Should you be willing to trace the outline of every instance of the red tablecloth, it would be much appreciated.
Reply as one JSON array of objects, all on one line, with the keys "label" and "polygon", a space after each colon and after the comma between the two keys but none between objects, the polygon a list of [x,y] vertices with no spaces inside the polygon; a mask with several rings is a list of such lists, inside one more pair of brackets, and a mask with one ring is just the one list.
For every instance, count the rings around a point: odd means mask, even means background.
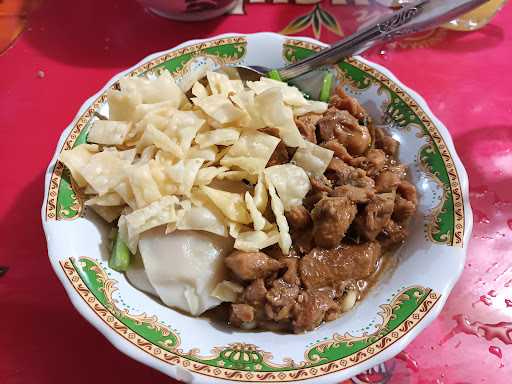
[{"label": "red tablecloth", "polygon": [[[43,192],[43,173],[52,155],[59,136],[85,99],[94,93],[112,76],[150,53],[169,48],[186,40],[228,32],[281,31],[294,17],[313,11],[313,5],[245,4],[245,15],[232,15],[202,23],[182,24],[157,17],[144,10],[133,0],[102,1],[92,0],[79,2],[47,0],[31,15],[25,32],[0,58],[0,163],[6,168],[0,190],[0,264],[11,268],[0,280],[0,384],[29,383],[170,383],[169,378],[132,360],[119,352],[75,311],[50,267],[39,215]],[[475,214],[475,227],[465,271],[440,317],[407,348],[407,354],[385,364],[392,383],[510,383],[512,379],[512,195],[512,8],[509,4],[485,29],[472,33],[458,33],[442,30],[366,54],[369,58],[389,68],[406,84],[424,96],[437,116],[448,126],[470,177],[471,199]],[[324,1],[321,6],[337,17],[342,32],[349,33],[354,27],[354,20],[371,19],[373,8],[363,6],[348,8]],[[482,333],[464,334],[457,325],[457,315],[466,316],[468,321],[494,324],[505,322],[491,340],[482,337]],[[329,43],[338,36],[323,25],[319,37]],[[373,374],[353,382],[386,382]],[[315,32],[308,28],[300,33],[311,35]],[[471,329],[476,330],[480,323],[474,323]]]}]

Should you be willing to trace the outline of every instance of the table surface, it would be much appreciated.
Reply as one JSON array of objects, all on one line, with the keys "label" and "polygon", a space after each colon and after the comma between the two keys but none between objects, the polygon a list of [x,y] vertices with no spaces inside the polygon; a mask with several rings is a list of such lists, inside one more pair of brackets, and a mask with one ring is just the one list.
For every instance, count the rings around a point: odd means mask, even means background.
[{"label": "table surface", "polygon": [[[0,264],[10,268],[0,280],[0,382],[5,384],[32,383],[148,382],[169,384],[173,380],[132,360],[118,351],[75,311],[50,266],[39,215],[43,192],[43,174],[62,131],[72,119],[83,101],[98,90],[110,77],[153,52],[170,48],[184,41],[232,31],[246,33],[264,30],[281,31],[295,17],[313,11],[313,5],[246,4],[238,9],[245,15],[232,15],[201,23],[183,24],[162,19],[144,10],[134,0],[71,2],[63,0],[24,2],[38,5],[29,16],[30,7],[11,7],[10,14],[0,11],[0,30],[12,21],[24,31],[0,57],[0,161],[8,170],[0,189]],[[512,159],[512,78],[510,73],[512,54],[512,8],[509,4],[484,29],[470,33],[451,32],[443,29],[371,51],[366,56],[390,69],[406,84],[421,94],[452,134],[458,152],[469,174],[471,203],[475,214],[475,223],[465,270],[440,316],[399,357],[386,363],[384,372],[362,375],[348,382],[428,384],[509,383],[512,376]],[[338,19],[341,33],[350,33],[354,28],[354,20],[360,23],[373,17],[373,6],[336,6],[325,0],[321,6]],[[319,33],[322,40],[332,42],[338,36],[323,25]],[[308,28],[299,34],[314,36],[314,31]],[[484,328],[494,331],[484,337]],[[0,2],[0,7],[17,2]]]}]

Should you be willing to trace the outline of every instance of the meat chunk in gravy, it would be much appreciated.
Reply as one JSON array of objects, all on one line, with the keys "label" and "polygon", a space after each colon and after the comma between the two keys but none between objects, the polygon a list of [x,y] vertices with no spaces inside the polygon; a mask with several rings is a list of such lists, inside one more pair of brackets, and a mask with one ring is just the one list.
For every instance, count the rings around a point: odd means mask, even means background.
[{"label": "meat chunk in gravy", "polygon": [[390,220],[379,235],[378,238],[384,251],[389,251],[399,245],[403,243],[408,236],[408,231],[407,227],[402,226],[393,220]]},{"label": "meat chunk in gravy", "polygon": [[395,205],[393,215],[393,219],[398,223],[402,225],[406,225],[410,220],[416,212],[417,204],[417,195],[416,188],[410,182],[406,180],[402,180],[397,188],[397,195],[395,199]]},{"label": "meat chunk in gravy", "polygon": [[397,194],[395,200],[395,204],[393,214],[392,216],[395,221],[401,224],[404,224],[408,222],[416,212],[416,205],[412,202],[404,198]]},{"label": "meat chunk in gravy", "polygon": [[374,190],[375,186],[375,182],[372,178],[367,176],[365,171],[361,169],[355,169],[355,171],[351,174],[347,184],[350,185],[360,188],[362,188],[370,190]]},{"label": "meat chunk in gravy", "polygon": [[335,156],[340,159],[347,163],[352,163],[350,162],[354,159],[353,158],[348,152],[345,146],[336,140],[332,139],[322,144],[321,146],[325,148],[333,151]]},{"label": "meat chunk in gravy", "polygon": [[374,177],[385,167],[386,163],[386,156],[383,150],[377,149],[370,149],[365,156],[362,156],[354,158],[350,161],[350,165],[354,167],[360,168],[366,170],[367,175]]},{"label": "meat chunk in gravy", "polygon": [[306,331],[310,331],[314,329],[328,316],[332,318],[338,316],[330,316],[327,314],[334,313],[339,314],[341,311],[338,303],[333,298],[329,291],[315,290],[308,290],[301,294],[301,301],[296,304],[294,308],[294,313],[293,328],[295,333],[300,333]]},{"label": "meat chunk in gravy", "polygon": [[325,197],[316,204],[312,211],[313,227],[313,234],[316,244],[321,247],[328,248],[332,248],[339,244],[344,237],[346,232],[356,215],[357,209],[354,203],[346,197]]},{"label": "meat chunk in gravy", "polygon": [[251,306],[247,304],[232,304],[231,309],[229,321],[232,325],[239,327],[243,327],[244,324],[253,322],[255,318],[255,309]]},{"label": "meat chunk in gravy", "polygon": [[341,159],[334,157],[329,164],[326,171],[326,176],[335,186],[352,185],[358,187],[372,189],[375,187],[375,181],[367,175],[366,171],[360,168],[356,168],[346,163]]},{"label": "meat chunk in gravy", "polygon": [[277,271],[282,267],[281,263],[262,252],[251,252],[235,251],[225,258],[225,262],[228,268],[241,280],[251,280],[266,277]]},{"label": "meat chunk in gravy", "polygon": [[307,228],[302,230],[296,231],[292,230],[291,236],[294,249],[298,251],[299,254],[305,254],[309,252],[315,245],[314,237],[313,232],[312,226]]},{"label": "meat chunk in gravy", "polygon": [[283,276],[283,280],[289,284],[300,285],[300,280],[298,274],[298,259],[296,258],[287,258],[283,260],[283,261],[287,268],[287,269]]},{"label": "meat chunk in gravy", "polygon": [[315,144],[317,143],[316,132],[316,124],[323,116],[319,114],[309,113],[308,114],[301,116],[295,118],[296,124],[302,136],[307,140]]},{"label": "meat chunk in gravy", "polygon": [[361,120],[365,119],[368,116],[366,112],[359,102],[353,97],[347,95],[343,90],[342,86],[338,86],[335,90],[335,94],[331,97],[330,104],[336,108],[342,110],[346,110],[352,115],[358,119]]},{"label": "meat chunk in gravy", "polygon": [[274,307],[282,307],[287,306],[292,307],[299,293],[300,289],[298,285],[294,284],[287,283],[284,279],[275,279],[272,284],[272,288],[267,292],[266,297],[269,304]]},{"label": "meat chunk in gravy", "polygon": [[375,136],[374,139],[376,148],[381,149],[388,155],[394,157],[398,154],[399,146],[399,142],[388,135],[380,128],[375,128],[374,132]]},{"label": "meat chunk in gravy", "polygon": [[326,174],[329,179],[333,181],[335,185],[342,185],[348,183],[355,170],[355,168],[349,165],[342,160],[334,156],[328,165]]},{"label": "meat chunk in gravy", "polygon": [[399,176],[395,172],[389,171],[384,171],[377,176],[375,180],[375,187],[377,192],[380,193],[390,192],[394,192],[400,183],[401,181]]},{"label": "meat chunk in gravy", "polygon": [[365,207],[363,211],[354,219],[355,231],[365,239],[369,241],[375,240],[377,236],[388,223],[393,213],[394,207],[395,193],[387,193],[375,195]]},{"label": "meat chunk in gravy", "polygon": [[255,279],[246,287],[241,298],[242,303],[231,304],[230,317],[230,324],[247,329],[262,326],[268,328],[284,330],[291,330],[296,333],[312,330],[325,320],[332,320],[338,317],[346,308],[345,298],[349,281],[367,277],[375,272],[380,255],[380,244],[375,242],[358,245],[351,245],[343,244],[333,249],[316,248],[301,259],[293,258],[287,258],[281,259],[286,268],[285,272],[271,279]]},{"label": "meat chunk in gravy", "polygon": [[310,177],[310,181],[312,188],[312,192],[331,192],[332,190],[332,186],[331,181],[324,176],[320,177],[316,176],[317,177]]},{"label": "meat chunk in gravy", "polygon": [[406,180],[403,180],[398,186],[398,191],[402,197],[414,204],[416,207],[417,203],[417,193],[416,189],[413,184]]},{"label": "meat chunk in gravy", "polygon": [[335,139],[346,147],[348,151],[351,155],[360,155],[367,151],[369,147],[371,139],[368,128],[359,124],[358,119],[353,116],[350,112],[331,107],[318,122],[318,132],[322,141],[328,141]]},{"label": "meat chunk in gravy", "polygon": [[339,197],[346,197],[352,201],[356,203],[367,203],[375,194],[374,189],[366,187],[358,187],[348,184],[346,184],[335,188],[331,193],[330,196]]},{"label": "meat chunk in gravy", "polygon": [[315,248],[307,255],[300,260],[299,269],[301,279],[306,288],[311,289],[324,287],[333,285],[340,281],[351,279],[363,279],[371,275],[377,269],[377,263],[381,254],[381,245],[377,242],[368,242],[361,244],[342,244],[333,249]]},{"label": "meat chunk in gravy", "polygon": [[305,228],[311,224],[311,218],[310,213],[305,207],[301,205],[302,206],[297,206],[293,207],[285,213],[286,218],[289,224],[292,228],[296,230],[300,230]]},{"label": "meat chunk in gravy", "polygon": [[303,202],[305,207],[310,211],[313,208],[315,204],[323,198],[328,196],[328,193],[332,192],[333,188],[332,187],[331,181],[324,176],[320,177],[310,177],[310,181],[312,189],[307,195]]},{"label": "meat chunk in gravy", "polygon": [[267,290],[263,279],[260,278],[253,281],[250,285],[245,288],[243,295],[245,302],[251,305],[256,305],[263,304],[265,301]]}]

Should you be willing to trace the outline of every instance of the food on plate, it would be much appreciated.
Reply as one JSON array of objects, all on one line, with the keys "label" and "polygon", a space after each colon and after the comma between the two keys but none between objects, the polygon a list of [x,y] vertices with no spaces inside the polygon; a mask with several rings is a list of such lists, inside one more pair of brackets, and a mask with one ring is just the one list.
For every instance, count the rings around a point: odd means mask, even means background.
[{"label": "food on plate", "polygon": [[181,88],[167,71],[142,77],[127,77],[107,93],[108,119],[95,119],[88,128],[87,142],[61,153],[60,159],[68,168],[88,207],[115,227],[110,267],[124,273],[136,288],[160,298],[164,304],[195,316],[216,307],[225,312],[228,324],[245,329],[268,329],[299,333],[310,330],[350,310],[376,280],[389,253],[407,238],[409,222],[417,210],[416,188],[408,181],[407,168],[397,160],[399,143],[380,127],[374,126],[369,115],[357,100],[338,87],[328,103],[309,100],[296,88],[268,78],[246,83],[222,73],[209,71],[204,78]]}]

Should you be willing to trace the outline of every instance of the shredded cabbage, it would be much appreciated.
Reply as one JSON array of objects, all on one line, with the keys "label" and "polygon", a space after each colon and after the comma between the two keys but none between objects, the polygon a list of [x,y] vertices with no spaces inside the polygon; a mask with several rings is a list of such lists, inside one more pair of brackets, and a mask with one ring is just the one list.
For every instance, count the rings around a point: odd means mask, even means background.
[{"label": "shredded cabbage", "polygon": [[264,229],[267,223],[267,222],[263,215],[262,214],[258,209],[254,201],[254,200],[249,192],[245,192],[245,202],[248,210],[252,219],[254,228],[256,231],[260,231]]},{"label": "shredded cabbage", "polygon": [[128,243],[133,243],[140,233],[144,232],[152,228],[165,224],[176,221],[176,211],[175,206],[178,202],[177,198],[173,196],[165,196],[160,199],[143,208],[136,210],[125,216],[128,234]]},{"label": "shredded cabbage", "polygon": [[124,142],[128,132],[130,128],[130,123],[124,122],[104,120],[95,120],[89,130],[87,138],[89,142],[106,145],[120,145]]},{"label": "shredded cabbage", "polygon": [[245,202],[241,194],[224,191],[205,186],[201,186],[200,189],[204,192],[217,208],[219,208],[227,218],[235,222],[243,224],[248,224],[252,221],[250,215],[245,205]]},{"label": "shredded cabbage", "polygon": [[288,255],[292,242],[291,237],[289,233],[289,227],[286,218],[284,214],[284,208],[283,204],[277,194],[274,186],[269,178],[267,176],[266,180],[269,192],[271,199],[271,205],[272,211],[275,216],[279,231],[279,245],[284,255]]},{"label": "shredded cabbage", "polygon": [[228,233],[226,224],[223,220],[223,217],[217,214],[205,206],[196,206],[184,210],[183,215],[177,220],[177,229],[184,230],[199,230],[213,233],[223,237],[228,236]]},{"label": "shredded cabbage", "polygon": [[242,133],[238,141],[230,147],[225,156],[221,159],[220,164],[227,167],[237,167],[250,173],[257,175],[263,171],[271,156],[280,141],[279,139],[270,135],[256,131],[247,131]]},{"label": "shredded cabbage", "polygon": [[70,150],[62,151],[59,157],[59,159],[70,171],[73,178],[77,184],[81,188],[85,187],[89,184],[82,175],[81,171],[89,161],[93,154],[97,153],[99,150],[98,146],[93,144],[81,144]]},{"label": "shredded cabbage", "polygon": [[215,145],[229,146],[236,143],[240,135],[240,131],[235,128],[219,128],[203,133],[199,134],[195,137],[195,141],[201,149]]},{"label": "shredded cabbage", "polygon": [[267,179],[274,186],[285,209],[287,211],[295,206],[301,205],[304,198],[311,188],[310,181],[305,171],[301,168],[292,164],[283,164],[266,168],[264,172]]},{"label": "shredded cabbage", "polygon": [[210,117],[222,124],[232,123],[243,117],[243,113],[242,110],[235,106],[233,104],[226,95],[220,94],[215,94],[202,98],[193,98],[192,102],[204,111]]},{"label": "shredded cabbage", "polygon": [[282,89],[278,87],[268,89],[262,93],[256,96],[255,100],[263,120],[267,126],[278,128],[280,136],[284,143],[290,147],[300,147],[304,146],[304,141],[295,123],[292,108],[284,104],[283,98]]},{"label": "shredded cabbage", "polygon": [[180,88],[178,87],[173,78],[167,70],[159,76],[153,79],[140,77],[129,77],[121,79],[120,82],[121,89],[129,92],[133,92],[139,95],[143,103],[156,103],[166,101],[172,102],[174,107],[178,108],[185,100],[185,96]]},{"label": "shredded cabbage", "polygon": [[250,252],[254,252],[270,246],[279,242],[280,238],[280,235],[278,231],[275,231],[268,233],[261,231],[248,231],[239,234],[235,241],[234,248],[243,251]]},{"label": "shredded cabbage", "polygon": [[332,159],[334,152],[330,150],[317,145],[308,141],[305,142],[305,147],[297,149],[291,161],[302,168],[309,176],[318,176],[323,175]]}]

